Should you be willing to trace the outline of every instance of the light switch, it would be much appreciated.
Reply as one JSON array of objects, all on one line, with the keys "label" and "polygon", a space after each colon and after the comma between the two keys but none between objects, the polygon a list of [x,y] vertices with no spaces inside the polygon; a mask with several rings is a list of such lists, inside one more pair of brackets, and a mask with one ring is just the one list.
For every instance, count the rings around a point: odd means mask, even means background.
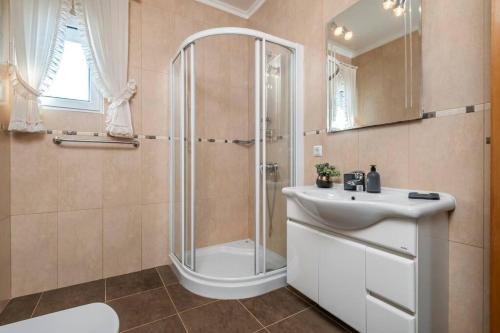
[{"label": "light switch", "polygon": [[322,157],[323,155],[322,149],[322,145],[315,145],[317,146],[313,146],[313,156],[316,157]]}]

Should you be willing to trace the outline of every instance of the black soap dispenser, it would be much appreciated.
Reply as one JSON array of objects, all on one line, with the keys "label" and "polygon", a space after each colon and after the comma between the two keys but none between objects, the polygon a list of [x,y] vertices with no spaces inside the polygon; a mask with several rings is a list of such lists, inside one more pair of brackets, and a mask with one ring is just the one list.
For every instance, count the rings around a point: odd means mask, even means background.
[{"label": "black soap dispenser", "polygon": [[366,187],[367,192],[372,193],[380,193],[381,191],[381,187],[380,176],[376,169],[376,165],[371,165],[371,169],[367,176],[367,189]]}]

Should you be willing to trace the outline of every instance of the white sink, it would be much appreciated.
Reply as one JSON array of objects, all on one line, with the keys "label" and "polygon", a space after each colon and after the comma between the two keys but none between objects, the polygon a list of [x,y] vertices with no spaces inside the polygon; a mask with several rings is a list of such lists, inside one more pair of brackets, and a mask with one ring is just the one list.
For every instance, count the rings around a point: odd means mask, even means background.
[{"label": "white sink", "polygon": [[325,225],[340,229],[351,230],[366,228],[383,220],[393,218],[417,219],[446,211],[452,211],[455,207],[455,198],[448,194],[440,193],[440,200],[417,200],[408,198],[408,193],[418,191],[389,188],[382,188],[382,192],[377,194],[362,192],[345,191],[342,185],[337,185],[332,189],[321,189],[314,186],[284,188],[283,192],[289,200],[293,200],[310,216],[315,220]]}]

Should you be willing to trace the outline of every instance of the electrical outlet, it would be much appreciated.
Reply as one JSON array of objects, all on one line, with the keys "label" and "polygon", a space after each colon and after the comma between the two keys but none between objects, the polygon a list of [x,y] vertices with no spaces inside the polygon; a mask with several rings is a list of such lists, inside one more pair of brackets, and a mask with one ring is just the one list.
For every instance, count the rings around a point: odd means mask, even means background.
[{"label": "electrical outlet", "polygon": [[317,146],[313,146],[313,157],[322,157],[323,155],[322,149],[322,145],[315,145]]}]

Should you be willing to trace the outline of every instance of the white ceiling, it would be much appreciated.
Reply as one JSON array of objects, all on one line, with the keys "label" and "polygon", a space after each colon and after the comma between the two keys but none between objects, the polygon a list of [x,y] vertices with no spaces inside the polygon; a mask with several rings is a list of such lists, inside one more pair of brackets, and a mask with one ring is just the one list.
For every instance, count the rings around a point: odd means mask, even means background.
[{"label": "white ceiling", "polygon": [[202,3],[219,9],[244,18],[247,19],[255,13],[262,5],[266,0],[196,0]]},{"label": "white ceiling", "polygon": [[[353,31],[353,37],[350,41],[345,41],[342,36],[336,38],[333,34],[329,35],[329,41],[336,45],[348,50],[355,56],[377,47],[402,36],[405,34],[404,22],[404,18],[393,15],[392,11],[387,11],[383,9],[381,0],[362,0],[357,3],[335,17],[329,23],[335,22],[338,26],[344,26],[349,30]],[[420,0],[412,0],[413,23],[413,31],[420,29],[419,12]]]}]

